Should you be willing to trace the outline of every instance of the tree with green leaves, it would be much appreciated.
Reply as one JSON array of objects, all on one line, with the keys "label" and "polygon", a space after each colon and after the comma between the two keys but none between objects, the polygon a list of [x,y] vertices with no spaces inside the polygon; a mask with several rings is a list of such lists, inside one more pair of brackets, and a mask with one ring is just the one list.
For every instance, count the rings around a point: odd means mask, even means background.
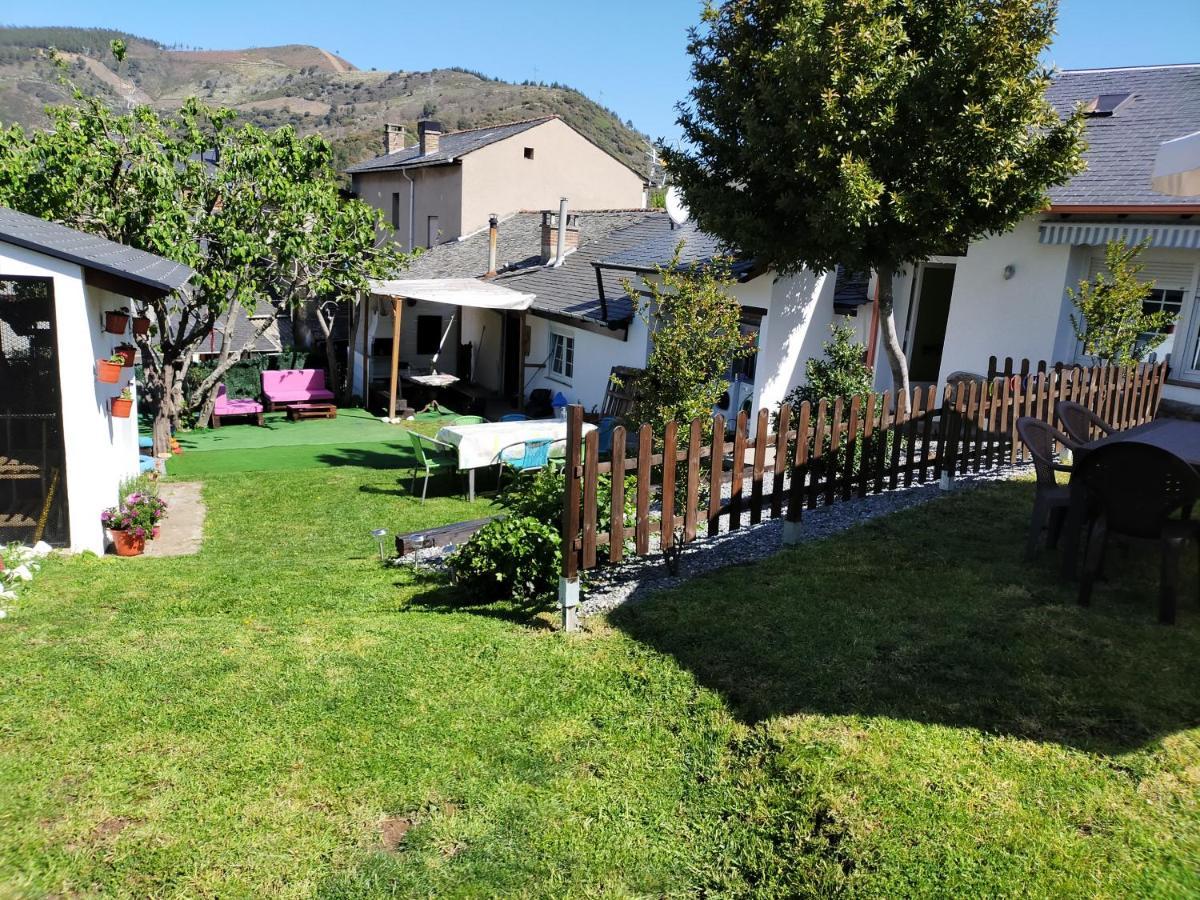
[{"label": "tree with green leaves", "polygon": [[1101,272],[1092,281],[1080,280],[1077,290],[1068,288],[1068,293],[1076,312],[1070,316],[1072,326],[1085,354],[1099,364],[1129,365],[1141,361],[1146,355],[1164,342],[1178,316],[1166,310],[1146,311],[1144,304],[1155,284],[1138,279],[1145,266],[1137,261],[1148,244],[1148,240],[1133,246],[1120,241],[1111,241],[1106,245],[1105,256],[1107,274]]},{"label": "tree with green leaves", "polygon": [[683,242],[679,243],[670,262],[657,268],[653,275],[642,279],[642,288],[627,280],[623,286],[632,298],[643,297],[638,310],[650,329],[651,348],[644,373],[638,376],[634,414],[636,421],[651,423],[659,434],[669,421],[688,422],[697,417],[708,417],[726,389],[731,364],[754,353],[754,337],[740,332],[740,304],[725,291],[732,279],[729,259],[720,258],[694,264],[682,264]]},{"label": "tree with green leaves", "polygon": [[[380,215],[368,205],[341,198],[327,143],[319,137],[299,138],[290,126],[268,132],[249,124],[236,124],[234,111],[209,107],[192,97],[170,116],[141,105],[121,114],[75,90],[73,103],[47,108],[52,128],[27,134],[18,125],[0,132],[0,204],[188,264],[197,272],[187,287],[166,297],[142,300],[142,311],[153,320],[149,335],[138,338],[143,368],[143,392],[155,411],[154,450],[165,452],[172,426],[179,424],[183,406],[183,384],[194,353],[221,320],[254,314],[262,302],[276,314],[286,314],[309,301],[352,297],[366,288],[368,278],[392,276],[405,260],[392,241],[376,241]],[[242,347],[229,346],[195,396],[211,410],[211,396],[227,369],[241,360],[274,319],[274,314],[258,321]]]},{"label": "tree with green leaves", "polygon": [[707,7],[689,42],[694,86],[678,113],[686,144],[660,150],[696,221],[705,230],[778,271],[831,271],[838,265],[877,272],[883,339],[897,389],[908,390],[908,370],[893,316],[892,278],[899,268],[937,254],[954,252],[986,234],[1004,231],[1046,205],[1046,190],[1081,171],[1082,115],[1077,112],[1063,122],[1044,96],[1051,76],[1039,59],[1053,36],[1058,0],[730,0]]}]

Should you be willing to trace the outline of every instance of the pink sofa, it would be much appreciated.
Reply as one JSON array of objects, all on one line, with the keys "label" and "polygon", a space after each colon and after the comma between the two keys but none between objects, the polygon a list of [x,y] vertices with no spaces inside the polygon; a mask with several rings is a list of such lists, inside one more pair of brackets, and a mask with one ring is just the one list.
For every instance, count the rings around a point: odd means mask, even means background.
[{"label": "pink sofa", "polygon": [[302,369],[300,370],[268,370],[262,372],[262,389],[269,411],[295,404],[315,402],[328,402],[334,400],[334,394],[326,388],[324,369]]},{"label": "pink sofa", "polygon": [[212,427],[217,428],[221,427],[221,419],[228,417],[253,417],[258,425],[263,425],[263,406],[256,401],[245,399],[232,399],[227,396],[226,386],[222,384],[217,388],[212,418]]}]

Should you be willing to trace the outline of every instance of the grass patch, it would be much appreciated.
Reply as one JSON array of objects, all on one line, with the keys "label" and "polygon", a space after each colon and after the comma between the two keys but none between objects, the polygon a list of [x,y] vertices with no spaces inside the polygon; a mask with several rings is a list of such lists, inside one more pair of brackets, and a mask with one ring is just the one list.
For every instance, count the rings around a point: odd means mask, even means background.
[{"label": "grass patch", "polygon": [[574,638],[550,630],[552,615],[461,596],[435,580],[379,565],[369,529],[410,530],[488,514],[488,504],[439,495],[421,507],[389,471],[343,466],[211,476],[205,548],[194,558],[120,560],[79,558],[51,561],[0,634],[0,893],[199,894],[229,896],[596,895],[1180,895],[1200,890],[1200,609],[1185,602],[1176,629],[1154,624],[1153,561],[1131,557],[1085,611],[1055,579],[1053,558],[1028,568],[1018,558],[1031,487],[1002,486],[974,491],[664,593]]}]

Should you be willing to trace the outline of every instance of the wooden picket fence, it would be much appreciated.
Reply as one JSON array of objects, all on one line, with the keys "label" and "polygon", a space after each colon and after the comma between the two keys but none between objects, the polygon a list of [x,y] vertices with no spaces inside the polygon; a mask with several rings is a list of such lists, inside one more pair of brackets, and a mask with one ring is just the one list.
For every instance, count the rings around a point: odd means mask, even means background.
[{"label": "wooden picket fence", "polygon": [[[613,430],[611,459],[600,460],[598,432],[583,433],[583,407],[569,407],[566,458],[577,462],[567,466],[563,521],[563,578],[573,582],[581,570],[672,549],[700,538],[758,523],[766,516],[801,523],[804,510],[926,482],[1022,462],[1024,453],[1016,436],[1016,419],[1029,415],[1057,426],[1055,406],[1065,399],[1083,404],[1120,430],[1151,420],[1156,414],[1167,372],[1166,364],[1086,367],[1007,360],[1002,364],[992,357],[987,381],[914,389],[910,395],[887,393],[802,404],[796,413],[786,405],[774,416],[766,408],[757,413],[753,439],[749,435],[749,416],[740,412],[729,435],[724,416],[669,424],[658,437],[648,423],[630,431],[619,425]],[[602,478],[611,482],[607,509],[599,509]]]}]

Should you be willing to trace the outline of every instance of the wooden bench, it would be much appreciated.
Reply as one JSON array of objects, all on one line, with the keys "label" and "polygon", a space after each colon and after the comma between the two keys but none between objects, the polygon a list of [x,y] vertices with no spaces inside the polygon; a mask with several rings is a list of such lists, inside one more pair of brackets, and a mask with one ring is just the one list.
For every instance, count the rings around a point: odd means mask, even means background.
[{"label": "wooden bench", "polygon": [[422,549],[428,549],[461,543],[498,517],[490,517],[482,519],[460,522],[445,526],[396,536],[395,541],[398,556],[404,556]]}]

